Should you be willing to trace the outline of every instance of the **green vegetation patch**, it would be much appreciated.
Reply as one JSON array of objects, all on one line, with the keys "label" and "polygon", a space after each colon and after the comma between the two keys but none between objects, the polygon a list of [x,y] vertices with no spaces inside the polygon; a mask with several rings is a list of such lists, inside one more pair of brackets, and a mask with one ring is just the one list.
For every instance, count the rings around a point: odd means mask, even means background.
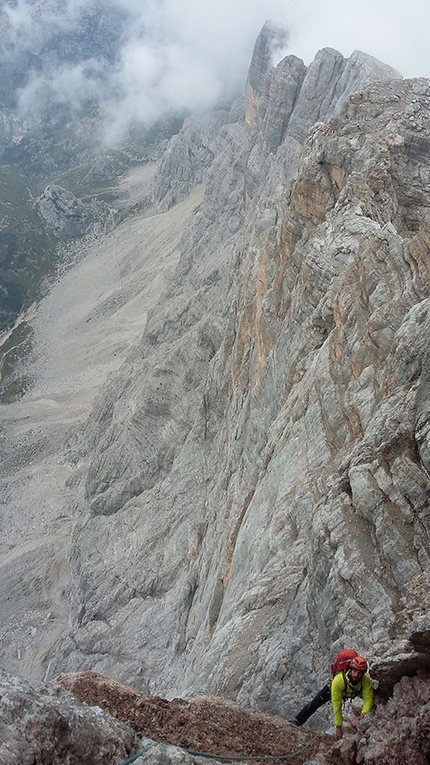
[{"label": "green vegetation patch", "polygon": [[35,128],[23,136],[20,141],[6,148],[0,158],[0,162],[18,167],[40,191],[48,184],[57,184],[71,191],[80,198],[96,196],[101,199],[109,199],[102,194],[109,193],[108,188],[113,181],[131,167],[152,160],[162,152],[167,140],[179,131],[186,114],[167,117],[148,128],[142,125],[134,125],[121,143],[112,147],[105,145],[101,118],[98,109],[94,107],[83,117],[63,122],[53,120]]},{"label": "green vegetation patch", "polygon": [[11,334],[4,343],[0,347],[0,402],[4,404],[12,403],[20,398],[31,385],[31,378],[25,370],[25,366],[24,362],[31,350],[33,337],[33,331],[30,325],[23,321]]},{"label": "green vegetation patch", "polygon": [[15,166],[0,166],[0,331],[10,326],[21,312],[41,294],[39,288],[45,277],[51,273],[56,261],[58,250],[58,242],[48,229],[34,204],[36,197],[35,193],[25,177]]}]

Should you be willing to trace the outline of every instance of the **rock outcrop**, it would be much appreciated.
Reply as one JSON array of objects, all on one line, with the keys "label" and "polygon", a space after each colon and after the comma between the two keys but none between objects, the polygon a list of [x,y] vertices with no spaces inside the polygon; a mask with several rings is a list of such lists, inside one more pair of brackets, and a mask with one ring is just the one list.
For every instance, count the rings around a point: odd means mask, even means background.
[{"label": "rock outcrop", "polygon": [[109,208],[107,204],[96,200],[86,203],[81,200],[70,191],[54,184],[46,187],[36,203],[41,215],[56,237],[62,239],[82,236],[88,229],[97,223],[101,223],[109,216]]},{"label": "rock outcrop", "polygon": [[401,78],[400,73],[361,51],[356,51],[346,60],[339,51],[327,48],[319,52],[310,66],[306,67],[301,59],[293,55],[286,56],[273,68],[273,58],[277,51],[285,46],[288,32],[267,21],[257,39],[247,77],[244,108],[240,99],[229,109],[220,108],[206,115],[187,119],[178,135],[172,139],[161,161],[154,188],[154,196],[161,209],[165,209],[185,196],[196,183],[206,181],[210,170],[224,153],[234,165],[240,160],[241,152],[234,144],[238,128],[237,122],[244,119],[245,124],[254,130],[243,131],[239,137],[241,148],[246,154],[245,193],[249,199],[257,192],[268,169],[266,163],[268,156],[275,153],[281,145],[288,154],[287,160],[290,174],[295,173],[295,162],[310,127],[320,121],[325,121],[340,110],[351,93],[360,91],[370,82]]},{"label": "rock outcrop", "polygon": [[115,765],[137,751],[140,743],[135,731],[98,707],[89,708],[80,702],[76,697],[59,686],[34,682],[11,676],[0,669],[0,711],[1,719],[0,762],[4,765],[59,765],[66,762],[72,765]]},{"label": "rock outcrop", "polygon": [[258,106],[265,89],[267,76],[272,70],[274,57],[279,50],[286,46],[288,38],[288,31],[267,20],[257,38],[249,68],[247,80],[245,88],[245,119],[248,124],[253,124]]},{"label": "rock outcrop", "polygon": [[404,677],[395,685],[393,695],[386,705],[378,705],[377,712],[360,725],[359,735],[348,741],[342,748],[343,762],[355,765],[377,765],[400,762],[427,765],[430,753],[430,712],[429,708],[430,694],[430,676],[428,670],[413,677]]},{"label": "rock outcrop", "polygon": [[256,127],[253,139],[253,147],[249,156],[246,180],[246,193],[252,197],[260,187],[266,167],[265,163],[269,154],[274,154],[281,145],[296,147],[297,143],[302,146],[309,128],[319,122],[324,122],[342,109],[350,94],[361,91],[368,84],[375,81],[384,81],[402,77],[397,71],[360,51],[355,51],[347,60],[335,49],[325,48],[319,52],[307,69],[301,60],[294,56],[286,56],[265,78],[265,88],[255,98],[256,106],[248,122]]},{"label": "rock outcrop", "polygon": [[207,762],[199,753],[209,754],[212,762],[221,763],[228,757],[245,761],[259,756],[281,762],[287,759],[302,765],[334,765],[340,762],[346,765],[373,765],[398,761],[427,765],[429,752],[429,723],[430,675],[424,672],[413,678],[404,678],[395,686],[393,695],[388,704],[378,704],[374,713],[357,722],[357,710],[351,709],[343,740],[339,742],[332,736],[296,727],[284,719],[248,709],[214,696],[172,700],[146,695],[131,687],[90,672],[74,673],[57,677],[54,683],[38,683],[11,676],[2,671],[0,675],[0,707],[2,722],[0,757],[3,765],[19,765],[69,762],[73,765],[99,765],[133,761],[150,765],[182,763],[188,765]]},{"label": "rock outcrop", "polygon": [[203,115],[186,119],[180,132],[172,138],[161,160],[154,184],[154,196],[160,210],[165,210],[187,197],[193,187],[206,180],[207,173],[214,161],[215,157],[221,153],[222,138],[220,134],[225,125],[234,120],[235,111],[239,107],[235,104],[232,108],[221,108]]}]

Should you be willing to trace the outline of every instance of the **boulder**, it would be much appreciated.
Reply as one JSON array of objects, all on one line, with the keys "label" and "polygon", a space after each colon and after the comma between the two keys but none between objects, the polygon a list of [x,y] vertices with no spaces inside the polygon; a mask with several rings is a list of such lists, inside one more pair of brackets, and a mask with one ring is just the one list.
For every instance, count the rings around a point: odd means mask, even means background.
[{"label": "boulder", "polygon": [[57,685],[41,683],[10,675],[0,669],[0,712],[1,722],[0,745],[0,762],[4,765],[60,765],[66,762],[72,765],[117,765],[118,761],[127,757],[139,748],[139,740],[133,730],[97,706],[89,707],[79,701],[75,696]]}]

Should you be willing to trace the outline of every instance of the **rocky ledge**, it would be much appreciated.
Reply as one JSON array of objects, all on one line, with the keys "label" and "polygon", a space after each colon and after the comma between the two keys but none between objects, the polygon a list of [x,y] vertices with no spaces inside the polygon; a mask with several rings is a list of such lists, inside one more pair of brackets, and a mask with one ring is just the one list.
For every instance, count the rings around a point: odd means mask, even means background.
[{"label": "rocky ledge", "polygon": [[0,671],[0,711],[1,721],[0,762],[4,765],[59,765],[66,762],[70,765],[118,765],[132,761],[140,765],[184,765],[209,761],[199,753],[211,754],[210,761],[219,763],[229,757],[246,762],[255,757],[272,758],[274,763],[289,759],[296,765],[336,765],[380,765],[386,763],[410,763],[427,765],[430,752],[430,672],[421,669],[413,679],[405,676],[394,686],[392,696],[387,703],[379,697],[374,713],[358,720],[359,708],[351,706],[343,740],[339,742],[331,735],[304,727],[298,728],[283,718],[252,710],[213,696],[168,700],[155,696],[148,696],[129,686],[88,671],[61,675],[52,683],[31,682]]}]

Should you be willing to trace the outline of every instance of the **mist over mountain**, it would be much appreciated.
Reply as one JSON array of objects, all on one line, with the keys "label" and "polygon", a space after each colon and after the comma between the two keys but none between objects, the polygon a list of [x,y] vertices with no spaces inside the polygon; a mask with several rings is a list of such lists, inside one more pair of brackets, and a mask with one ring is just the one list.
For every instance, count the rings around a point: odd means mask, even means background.
[{"label": "mist over mountain", "polygon": [[99,107],[104,127],[100,138],[111,143],[122,139],[131,125],[137,122],[148,127],[166,114],[207,107],[221,98],[232,97],[243,83],[261,12],[248,9],[235,33],[234,44],[225,19],[219,20],[221,9],[207,10],[203,19],[194,4],[180,6],[173,2],[154,3],[148,2],[127,3],[122,0],[50,0],[46,2],[22,0],[18,2],[5,2],[0,12],[0,31],[3,39],[2,58],[6,73],[0,93],[2,105],[17,112],[21,120],[33,123],[64,111],[70,116],[82,114],[90,105]]},{"label": "mist over mountain", "polygon": [[[346,56],[333,47],[322,47],[308,65],[296,55],[281,55],[288,35],[277,23],[266,22],[256,38],[240,93],[225,94],[210,108],[161,117],[150,127],[134,124],[116,145],[105,144],[96,126],[105,126],[114,68],[140,29],[130,3],[116,1],[106,19],[89,3],[10,3],[2,22],[12,33],[7,54],[21,90],[11,87],[3,117],[4,239],[7,264],[15,278],[29,242],[64,260],[19,326],[2,334],[2,372],[13,351],[23,351],[13,389],[0,406],[1,593],[0,614],[2,736],[7,765],[68,755],[71,762],[116,762],[138,747],[137,733],[176,746],[144,753],[142,762],[194,762],[184,746],[235,748],[238,755],[276,754],[278,740],[305,764],[376,765],[379,761],[425,764],[429,759],[430,641],[430,406],[430,79],[403,79],[396,68],[358,49]],[[325,682],[334,653],[352,646],[368,659],[377,699],[376,709],[335,741],[329,704],[300,731],[287,722]],[[87,104],[85,89],[76,113],[54,88],[60,57],[72,72],[89,31],[101,30],[94,79],[100,75],[100,99]],[[24,55],[24,30],[49,9],[52,37],[36,24],[26,60],[39,67],[24,84],[13,56]],[[19,111],[34,84],[49,81],[54,100],[27,122]],[[30,350],[22,347],[24,329],[31,334]]]},{"label": "mist over mountain", "polygon": [[[409,10],[402,2],[378,0],[355,7],[336,0],[304,0],[299,6],[279,0],[258,0],[250,5],[241,0],[221,0],[216,4],[207,0],[180,3],[175,0],[45,0],[5,0],[0,9],[1,63],[4,74],[0,86],[2,107],[18,111],[19,119],[32,122],[49,112],[63,110],[75,116],[96,102],[101,107],[104,129],[103,140],[113,143],[121,139],[131,125],[137,122],[148,127],[167,113],[208,108],[221,98],[230,98],[242,88],[256,35],[267,18],[272,18],[288,30],[288,52],[294,52],[309,64],[319,48],[331,46],[349,55],[356,49],[364,50],[410,76],[429,75],[425,31],[429,21],[429,10],[424,0],[414,0]],[[272,60],[275,65],[287,51],[286,39]]]},{"label": "mist over mountain", "polygon": [[[227,60],[215,37],[209,47],[204,41],[209,32],[200,28],[204,21],[194,16],[194,7],[177,9],[169,4],[129,3],[118,0],[21,0],[17,2],[9,0],[0,6],[0,66],[3,73],[0,83],[0,160],[3,170],[3,187],[20,174],[23,188],[19,202],[12,183],[8,193],[0,197],[0,211],[3,221],[0,243],[0,287],[3,297],[0,313],[0,329],[9,329],[20,313],[42,294],[45,279],[54,273],[62,255],[54,239],[81,235],[93,224],[105,225],[109,212],[101,202],[114,202],[109,184],[136,162],[159,158],[167,140],[178,131],[189,109],[205,110],[221,99],[230,103],[244,79],[253,37],[253,13],[249,14]],[[49,183],[77,196],[75,215],[80,208],[78,225],[70,226],[51,214],[40,218],[40,212],[47,209],[45,202],[40,206],[37,201]],[[40,234],[29,247],[24,234],[27,225],[36,227]],[[68,203],[63,199],[57,210],[60,218]],[[275,43],[278,48],[286,39],[286,33]],[[81,198],[89,202],[89,209],[83,210]],[[19,221],[29,219],[20,231]],[[193,46],[189,47],[190,35],[194,36]],[[23,256],[22,247],[27,247],[27,257]],[[17,242],[11,256],[11,242]]]}]

